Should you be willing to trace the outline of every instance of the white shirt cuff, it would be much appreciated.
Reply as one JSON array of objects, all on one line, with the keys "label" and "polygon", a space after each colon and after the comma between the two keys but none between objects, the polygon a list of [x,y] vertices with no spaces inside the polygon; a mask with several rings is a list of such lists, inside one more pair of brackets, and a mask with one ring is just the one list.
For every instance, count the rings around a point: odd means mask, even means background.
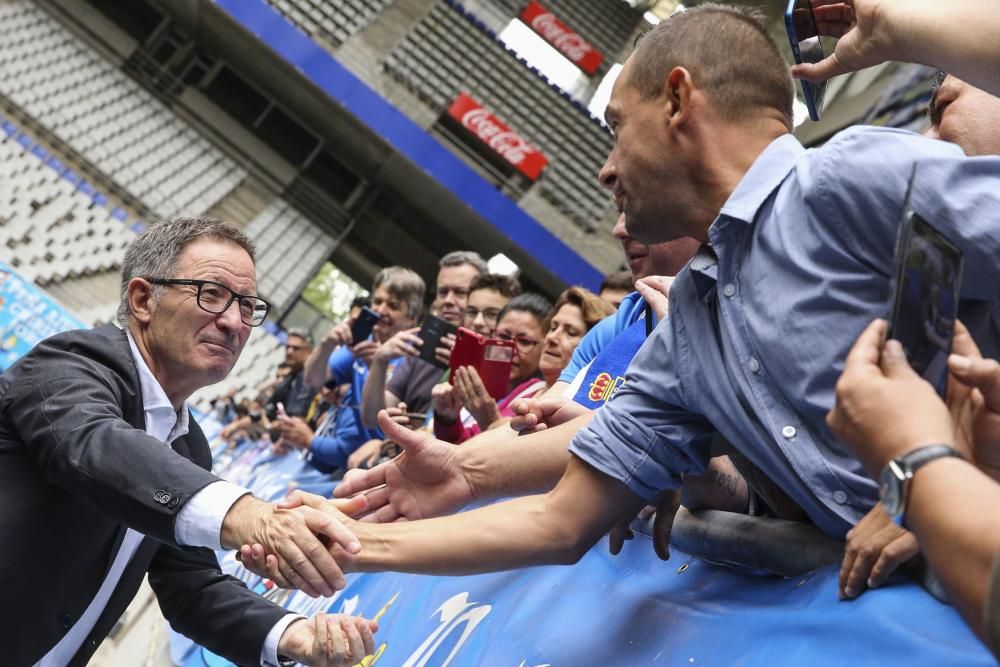
[{"label": "white shirt cuff", "polygon": [[206,547],[216,550],[221,549],[221,529],[224,518],[233,504],[242,496],[251,492],[247,489],[223,480],[219,480],[205,487],[191,497],[178,514],[175,523],[175,537],[178,543],[183,546]]},{"label": "white shirt cuff", "polygon": [[287,627],[294,621],[305,617],[297,614],[289,613],[280,619],[271,629],[265,639],[261,654],[261,665],[264,667],[280,667],[277,652],[280,639]]}]

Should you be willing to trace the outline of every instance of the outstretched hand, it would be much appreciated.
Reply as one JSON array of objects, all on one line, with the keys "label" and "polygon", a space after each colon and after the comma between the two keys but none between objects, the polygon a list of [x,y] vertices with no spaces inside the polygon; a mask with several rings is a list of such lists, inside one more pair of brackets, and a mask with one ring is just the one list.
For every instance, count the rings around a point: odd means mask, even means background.
[{"label": "outstretched hand", "polygon": [[[648,506],[639,512],[638,519],[643,520],[654,514],[652,530],[652,536],[654,551],[661,560],[669,560],[669,541],[675,516],[680,506],[681,494],[680,489],[672,489],[661,492],[656,498],[653,506]],[[633,533],[629,526],[631,518],[620,522],[613,527],[609,534],[609,548],[612,555],[619,555],[625,541],[633,538]]]},{"label": "outstretched hand", "polygon": [[364,657],[373,654],[375,647],[373,633],[379,629],[376,621],[339,614],[327,614],[320,612],[310,619],[300,619],[293,622],[286,628],[278,643],[278,653],[310,667],[346,667],[360,663]]},{"label": "outstretched hand", "polygon": [[589,412],[587,408],[572,400],[561,396],[543,397],[536,398],[524,398],[513,401],[511,408],[515,414],[509,424],[512,429],[522,435],[533,433],[567,422]]},{"label": "outstretched hand", "polygon": [[412,431],[394,422],[386,411],[381,411],[378,416],[379,424],[386,436],[401,446],[404,452],[391,460],[382,463],[369,470],[351,470],[334,490],[334,495],[340,499],[359,495],[365,498],[368,512],[361,520],[368,522],[386,523],[399,520],[415,520],[448,514],[458,510],[473,499],[473,489],[461,467],[458,447],[433,438],[429,433]]}]

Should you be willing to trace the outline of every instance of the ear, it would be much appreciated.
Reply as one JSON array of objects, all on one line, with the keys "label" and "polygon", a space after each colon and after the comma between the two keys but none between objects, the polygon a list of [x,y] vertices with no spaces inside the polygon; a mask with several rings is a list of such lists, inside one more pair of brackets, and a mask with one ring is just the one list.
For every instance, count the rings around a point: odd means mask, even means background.
[{"label": "ear", "polygon": [[128,302],[130,307],[131,315],[138,321],[146,324],[150,321],[155,308],[154,287],[151,283],[141,278],[132,278],[129,283],[127,289]]},{"label": "ear", "polygon": [[682,67],[674,67],[670,72],[667,78],[665,87],[666,107],[671,125],[680,126],[689,122],[692,115],[692,102],[695,90],[692,78],[689,71]]}]

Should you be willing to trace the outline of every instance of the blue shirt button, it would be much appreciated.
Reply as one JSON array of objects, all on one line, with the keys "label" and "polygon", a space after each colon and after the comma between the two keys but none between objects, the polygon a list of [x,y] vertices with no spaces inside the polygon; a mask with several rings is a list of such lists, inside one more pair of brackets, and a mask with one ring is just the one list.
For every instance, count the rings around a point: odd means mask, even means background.
[{"label": "blue shirt button", "polygon": [[838,490],[833,493],[833,498],[835,502],[842,505],[847,502],[847,495],[843,490]]},{"label": "blue shirt button", "polygon": [[732,298],[736,293],[736,288],[734,284],[728,282],[723,288],[723,294],[727,297]]}]

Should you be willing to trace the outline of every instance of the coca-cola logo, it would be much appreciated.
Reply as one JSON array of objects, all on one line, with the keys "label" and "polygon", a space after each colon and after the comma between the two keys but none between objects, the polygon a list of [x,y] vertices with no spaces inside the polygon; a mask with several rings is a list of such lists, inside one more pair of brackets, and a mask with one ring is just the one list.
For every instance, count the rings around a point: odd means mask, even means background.
[{"label": "coca-cola logo", "polygon": [[531,21],[530,26],[556,48],[574,62],[581,61],[595,50],[579,35],[571,31],[551,13],[547,12],[535,16]]},{"label": "coca-cola logo", "polygon": [[528,154],[534,153],[535,149],[528,144],[522,137],[498,124],[486,109],[480,108],[467,111],[462,115],[461,121],[462,125],[471,130],[497,153],[516,166],[521,163]]}]

